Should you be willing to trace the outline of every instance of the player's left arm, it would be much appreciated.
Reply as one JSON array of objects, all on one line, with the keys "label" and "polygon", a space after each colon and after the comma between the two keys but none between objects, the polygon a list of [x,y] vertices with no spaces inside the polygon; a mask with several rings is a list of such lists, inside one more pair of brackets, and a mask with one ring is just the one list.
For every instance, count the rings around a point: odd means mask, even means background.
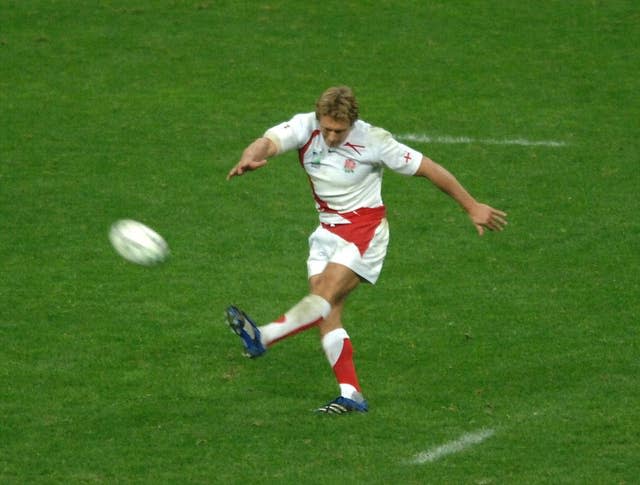
[{"label": "player's left arm", "polygon": [[476,201],[471,195],[453,175],[445,168],[427,157],[423,156],[420,164],[414,175],[424,177],[430,181],[441,190],[450,196],[466,211],[477,230],[479,235],[483,236],[485,228],[492,231],[502,231],[507,224],[506,218],[507,214],[486,204]]}]

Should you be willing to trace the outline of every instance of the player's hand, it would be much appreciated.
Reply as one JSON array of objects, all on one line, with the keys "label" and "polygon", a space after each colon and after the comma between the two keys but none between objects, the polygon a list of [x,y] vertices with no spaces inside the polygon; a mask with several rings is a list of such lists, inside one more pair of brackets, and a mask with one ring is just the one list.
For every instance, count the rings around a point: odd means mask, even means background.
[{"label": "player's hand", "polygon": [[485,228],[491,231],[502,231],[507,224],[507,214],[501,210],[495,209],[485,204],[480,203],[476,203],[469,212],[469,215],[478,232],[479,236],[483,236]]},{"label": "player's hand", "polygon": [[229,172],[226,178],[228,180],[235,176],[239,176],[243,174],[248,171],[252,171],[260,168],[267,164],[267,160],[266,159],[257,161],[251,160],[242,160],[235,165]]}]

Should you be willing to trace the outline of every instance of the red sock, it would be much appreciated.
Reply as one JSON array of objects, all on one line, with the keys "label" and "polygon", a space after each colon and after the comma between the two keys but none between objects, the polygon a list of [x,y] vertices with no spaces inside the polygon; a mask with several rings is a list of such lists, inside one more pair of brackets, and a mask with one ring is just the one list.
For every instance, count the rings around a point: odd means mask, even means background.
[{"label": "red sock", "polygon": [[327,333],[322,340],[322,345],[328,360],[334,372],[337,381],[340,387],[341,395],[348,398],[353,398],[355,393],[360,393],[361,390],[357,376],[353,359],[353,348],[349,337],[347,333],[343,328],[339,328]]},{"label": "red sock", "polygon": [[353,360],[353,350],[351,342],[349,338],[343,340],[342,351],[336,363],[333,367],[334,372],[337,380],[341,386],[344,384],[348,384],[354,387],[357,392],[360,392],[360,387],[355,369],[355,366]]}]

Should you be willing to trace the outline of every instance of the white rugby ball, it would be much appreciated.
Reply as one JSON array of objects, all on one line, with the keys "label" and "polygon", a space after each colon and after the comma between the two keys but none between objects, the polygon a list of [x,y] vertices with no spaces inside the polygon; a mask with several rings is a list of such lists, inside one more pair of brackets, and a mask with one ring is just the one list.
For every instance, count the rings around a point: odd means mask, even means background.
[{"label": "white rugby ball", "polygon": [[123,219],[115,222],[111,227],[109,233],[109,238],[112,245],[117,252],[126,260],[139,265],[150,266],[163,262],[169,256],[169,249],[168,245],[162,236],[149,227],[142,223],[131,219]]}]

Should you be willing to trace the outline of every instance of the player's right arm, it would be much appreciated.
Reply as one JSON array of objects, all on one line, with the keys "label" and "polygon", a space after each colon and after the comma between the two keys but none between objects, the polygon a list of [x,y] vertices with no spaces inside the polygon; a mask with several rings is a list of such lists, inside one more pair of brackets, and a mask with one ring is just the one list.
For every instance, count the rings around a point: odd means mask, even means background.
[{"label": "player's right arm", "polygon": [[257,139],[253,142],[244,150],[240,160],[229,172],[226,178],[228,180],[235,176],[243,175],[246,171],[252,171],[260,168],[267,164],[267,159],[273,157],[278,153],[278,149],[275,143],[270,139],[266,137],[262,137]]}]

